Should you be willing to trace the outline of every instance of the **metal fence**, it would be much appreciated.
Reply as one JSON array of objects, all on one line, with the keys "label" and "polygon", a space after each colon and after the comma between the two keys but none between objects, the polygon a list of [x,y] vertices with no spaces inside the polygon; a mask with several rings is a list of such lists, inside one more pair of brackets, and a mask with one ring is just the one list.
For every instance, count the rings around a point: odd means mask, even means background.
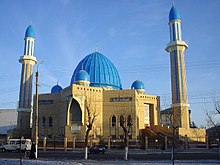
[{"label": "metal fence", "polygon": [[[206,139],[206,141],[200,142],[189,139],[195,139],[194,137],[176,138],[161,136],[162,137],[148,138],[148,137],[136,140],[136,141],[129,140],[129,148],[131,149],[135,149],[156,150],[168,150],[172,148],[173,145],[176,149],[182,150],[195,149],[211,149],[218,148],[220,143],[218,138],[210,137],[198,137],[201,138]],[[96,144],[100,144],[106,147],[106,148],[115,149],[123,149],[124,147],[124,140],[122,139],[114,139],[106,138],[98,139],[90,138],[88,142],[89,143],[89,147]],[[58,149],[63,148],[64,148],[65,144],[64,138],[57,137],[54,137],[46,139],[46,148]],[[85,143],[85,139],[77,139],[76,138],[74,142],[71,139],[67,140],[67,148],[84,148]],[[39,139],[39,147],[44,147],[44,139]]]}]

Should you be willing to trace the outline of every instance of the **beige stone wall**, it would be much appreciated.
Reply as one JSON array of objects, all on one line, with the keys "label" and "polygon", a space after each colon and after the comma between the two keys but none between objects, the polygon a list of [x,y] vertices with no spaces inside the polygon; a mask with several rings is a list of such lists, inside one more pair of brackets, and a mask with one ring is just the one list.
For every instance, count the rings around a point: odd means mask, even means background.
[{"label": "beige stone wall", "polygon": [[[135,126],[136,120],[135,116],[136,116],[134,100],[134,92],[130,90],[106,90],[105,92],[104,90],[103,101],[103,136],[107,138],[108,136],[115,135],[117,139],[118,138],[123,136],[123,132],[122,127],[119,126],[120,118],[121,115],[123,115],[125,119],[129,116],[127,115],[131,115],[133,124],[134,124],[132,127],[132,135],[135,139],[136,135],[136,131]],[[116,127],[112,127],[111,124],[111,119],[113,115],[116,117]]]},{"label": "beige stone wall", "polygon": [[[40,139],[44,137],[44,136],[51,137],[55,136],[58,137],[60,133],[60,127],[61,129],[60,121],[63,121],[59,119],[62,118],[65,122],[65,115],[63,115],[61,110],[60,109],[60,105],[62,102],[62,100],[60,100],[60,95],[58,94],[42,94],[40,95],[39,96],[39,115],[38,113],[39,119],[39,129],[38,136]],[[52,127],[49,126],[49,118],[52,117]],[[46,119],[45,126],[43,126],[43,116]],[[33,126],[33,132],[35,132],[35,120],[32,121],[34,121]],[[35,106],[34,108],[33,119],[35,119]]]},{"label": "beige stone wall", "polygon": [[[201,128],[177,128],[176,134],[181,140],[182,138],[183,142],[186,135],[190,141],[203,142],[205,142],[206,134],[206,130]],[[160,133],[169,137],[172,137],[173,135],[173,129],[171,127],[162,125],[157,125],[153,127],[153,131],[159,133]]]},{"label": "beige stone wall", "polygon": [[[104,91],[104,98],[103,102],[104,104],[103,119],[104,127],[103,125],[104,133],[104,137],[107,137],[112,135],[116,135],[116,138],[120,138],[123,134],[123,130],[122,129],[119,125],[119,119],[122,114],[126,119],[129,115],[131,115],[133,124],[132,129],[132,139],[135,140],[139,137],[139,133],[140,129],[144,129],[146,125],[145,126],[144,119],[145,117],[144,112],[144,108],[145,110],[144,104],[146,104],[150,105],[149,118],[152,122],[158,124],[159,116],[158,97],[150,95],[144,94],[140,94],[135,90],[120,90],[116,91]],[[111,118],[113,115],[116,116],[116,123],[117,121],[116,127],[112,127],[111,124]],[[115,98],[115,101],[111,100]]]},{"label": "beige stone wall", "polygon": [[95,138],[101,136],[103,131],[102,126],[103,106],[102,102],[103,96],[103,90],[102,88],[76,85],[75,84],[71,86],[72,90],[72,95],[71,97],[76,100],[79,104],[82,111],[82,124],[80,130],[71,130],[71,126],[72,128],[77,125],[75,124],[70,122],[68,126],[67,124],[66,131],[66,135],[68,139],[72,139],[73,135],[74,136],[78,139],[84,139],[85,135],[86,127],[87,121],[88,123],[87,106],[91,112],[92,115],[97,115],[95,119],[95,121],[93,125],[93,129],[90,133],[91,136],[92,134]]},{"label": "beige stone wall", "polygon": [[[160,112],[160,98],[157,96],[146,94],[142,94],[136,93],[136,99],[137,113],[140,121],[139,124],[139,129],[143,129],[147,126],[152,127],[150,126],[158,125],[160,122],[160,116],[159,118]],[[143,120],[144,114],[143,109],[144,111],[144,106],[145,104],[149,105],[149,111],[150,121],[149,125],[145,125]]]},{"label": "beige stone wall", "polygon": [[183,136],[187,135],[188,139],[192,141],[205,142],[206,130],[201,128],[187,128],[189,129],[183,128],[179,128],[178,131],[180,137],[185,137]]},{"label": "beige stone wall", "polygon": [[[115,90],[107,88],[93,87],[78,85],[74,84],[64,89],[59,93],[55,94],[39,94],[39,137],[48,136],[54,137],[54,136],[62,138],[65,136],[67,137],[68,141],[72,141],[74,135],[79,141],[81,138],[82,142],[85,138],[86,124],[88,122],[87,109],[87,105],[93,114],[98,114],[94,123],[93,130],[89,133],[95,138],[101,137],[105,139],[112,135],[116,135],[116,139],[117,138],[123,137],[123,131],[119,124],[119,118],[121,114],[126,118],[131,114],[133,125],[131,131],[132,139],[135,140],[139,137],[139,131],[147,126],[145,123],[145,111],[144,113],[145,104],[149,105],[149,124],[159,124],[159,97],[151,95],[143,94],[138,93],[136,90]],[[71,122],[71,112],[70,108],[73,100],[76,100],[82,112],[82,121],[81,126]],[[115,114],[117,121],[116,127],[111,127],[111,118]],[[48,127],[48,118],[51,116],[53,119],[53,123],[52,127]],[[47,121],[45,126],[42,126],[42,119],[44,115]],[[42,100],[46,101],[44,104]]]}]

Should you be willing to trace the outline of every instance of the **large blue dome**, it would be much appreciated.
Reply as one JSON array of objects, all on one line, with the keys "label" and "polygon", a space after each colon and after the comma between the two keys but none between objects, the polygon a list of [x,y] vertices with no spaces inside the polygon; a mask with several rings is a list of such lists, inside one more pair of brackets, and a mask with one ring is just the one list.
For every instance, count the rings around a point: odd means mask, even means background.
[{"label": "large blue dome", "polygon": [[34,38],[35,36],[34,30],[32,25],[29,25],[27,29],[26,30],[25,35],[25,39],[26,37],[30,37]]},{"label": "large blue dome", "polygon": [[82,60],[80,62],[74,71],[73,75],[71,79],[71,84],[74,84],[76,80],[78,72],[83,69],[84,70],[89,74],[90,80],[90,86],[99,87],[108,87],[116,89],[120,89],[122,88],[119,74],[117,70],[111,61],[102,54],[98,52],[94,52],[94,53],[88,55]]}]

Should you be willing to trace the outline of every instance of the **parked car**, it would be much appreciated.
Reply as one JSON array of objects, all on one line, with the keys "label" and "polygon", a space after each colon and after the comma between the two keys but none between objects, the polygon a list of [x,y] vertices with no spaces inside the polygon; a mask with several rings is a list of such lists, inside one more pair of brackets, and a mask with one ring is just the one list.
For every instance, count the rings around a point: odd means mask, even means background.
[{"label": "parked car", "polygon": [[101,153],[104,154],[105,152],[105,147],[104,147],[101,145],[95,145],[91,147],[90,150],[89,150],[91,154],[93,153],[97,153],[97,154]]},{"label": "parked car", "polygon": [[19,152],[20,150],[23,151],[27,150],[31,150],[31,140],[29,139],[9,139],[7,143],[0,146],[0,150],[3,152],[7,151],[9,152],[13,151],[17,151]]}]

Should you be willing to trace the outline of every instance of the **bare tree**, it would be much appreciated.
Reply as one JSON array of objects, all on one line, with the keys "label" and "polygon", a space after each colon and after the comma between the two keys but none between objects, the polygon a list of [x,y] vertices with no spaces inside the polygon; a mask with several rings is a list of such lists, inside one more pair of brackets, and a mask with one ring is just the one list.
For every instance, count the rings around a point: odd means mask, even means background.
[{"label": "bare tree", "polygon": [[129,134],[131,130],[132,125],[133,125],[131,116],[129,115],[127,118],[127,125],[126,127],[126,122],[124,117],[122,114],[120,117],[120,125],[122,128],[124,132],[124,138],[125,154],[124,159],[127,160],[128,156],[129,139]]},{"label": "bare tree", "polygon": [[175,149],[176,133],[176,132],[180,125],[180,123],[176,123],[174,116],[173,108],[171,108],[168,112],[167,110],[166,116],[168,119],[172,128],[172,139],[173,137],[172,146],[171,159],[173,164],[174,164],[175,156],[174,158]]},{"label": "bare tree", "polygon": [[210,135],[218,137],[220,136],[220,122],[219,124],[220,116],[220,102],[218,98],[218,97],[213,96],[214,107],[213,109],[208,111],[207,109],[206,112],[206,120],[209,128],[210,127],[212,128],[211,131],[207,131],[211,134]]},{"label": "bare tree", "polygon": [[86,128],[85,143],[85,159],[89,158],[88,157],[88,144],[89,134],[93,127],[94,121],[95,123],[96,118],[98,115],[98,113],[96,113],[96,109],[94,109],[92,110],[91,106],[87,104],[86,105],[86,109],[87,117]]}]

